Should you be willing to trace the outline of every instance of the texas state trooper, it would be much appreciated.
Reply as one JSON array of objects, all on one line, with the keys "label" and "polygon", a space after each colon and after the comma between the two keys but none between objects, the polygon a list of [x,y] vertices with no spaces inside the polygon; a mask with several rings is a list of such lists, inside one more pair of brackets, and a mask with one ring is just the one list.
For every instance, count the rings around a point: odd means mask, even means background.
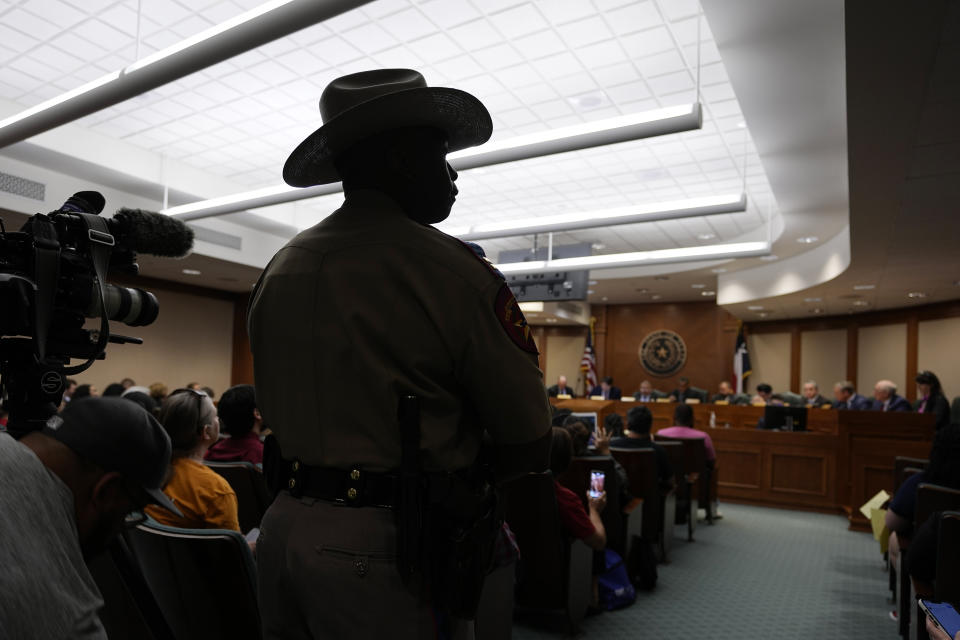
[{"label": "texas state trooper", "polygon": [[[492,131],[491,117],[476,97],[456,89],[430,87],[415,70],[391,69],[358,73],[333,80],[319,99],[323,125],[296,148],[284,167],[284,181],[297,188],[343,181],[345,203],[320,223],[298,235],[273,258],[254,290],[248,319],[258,403],[277,440],[282,460],[275,466],[284,489],[265,515],[257,550],[260,601],[267,638],[412,638],[467,637],[472,583],[444,567],[485,569],[483,550],[496,523],[493,494],[482,478],[491,468],[499,479],[548,467],[550,418],[534,341],[511,292],[499,274],[461,242],[427,225],[446,219],[457,195],[456,173],[446,161],[446,153],[485,143]],[[492,464],[480,465],[483,434],[493,445]]]}]

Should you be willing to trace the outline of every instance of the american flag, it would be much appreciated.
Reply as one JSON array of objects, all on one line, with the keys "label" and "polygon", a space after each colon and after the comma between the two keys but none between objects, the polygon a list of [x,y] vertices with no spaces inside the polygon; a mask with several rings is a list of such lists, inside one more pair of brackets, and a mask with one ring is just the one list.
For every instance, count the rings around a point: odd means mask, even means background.
[{"label": "american flag", "polygon": [[584,374],[586,385],[585,394],[589,394],[592,389],[598,385],[598,378],[596,366],[596,359],[593,347],[595,318],[591,318],[590,327],[587,338],[584,352],[581,360],[580,367]]}]

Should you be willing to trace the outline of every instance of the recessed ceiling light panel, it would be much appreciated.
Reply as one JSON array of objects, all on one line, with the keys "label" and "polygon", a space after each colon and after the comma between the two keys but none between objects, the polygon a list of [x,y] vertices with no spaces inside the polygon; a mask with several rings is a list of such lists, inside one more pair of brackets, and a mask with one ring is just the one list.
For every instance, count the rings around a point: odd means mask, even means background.
[{"label": "recessed ceiling light panel", "polygon": [[201,275],[201,271],[194,269],[184,268],[183,270],[182,268],[182,273],[186,274],[187,275]]},{"label": "recessed ceiling light panel", "polygon": [[819,237],[815,236],[805,236],[803,237],[797,238],[797,242],[803,244],[810,244],[815,243],[819,241]]},{"label": "recessed ceiling light panel", "polygon": [[910,298],[915,299],[926,298],[928,294],[924,292],[916,291],[914,292],[910,292],[906,295]]},{"label": "recessed ceiling light panel", "polygon": [[874,284],[863,284],[859,285],[854,285],[852,289],[860,291],[867,290],[871,290],[875,289],[876,285]]}]

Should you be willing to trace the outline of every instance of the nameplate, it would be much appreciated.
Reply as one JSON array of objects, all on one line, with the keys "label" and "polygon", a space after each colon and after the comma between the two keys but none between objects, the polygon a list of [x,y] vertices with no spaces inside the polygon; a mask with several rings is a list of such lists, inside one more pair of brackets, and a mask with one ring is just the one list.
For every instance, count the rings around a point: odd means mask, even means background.
[{"label": "nameplate", "polygon": [[572,396],[569,394],[559,394],[555,397],[559,400],[565,400],[572,399]]},{"label": "nameplate", "polygon": [[831,409],[832,407],[832,405],[828,403],[827,403],[820,405],[819,409]]},{"label": "nameplate", "polygon": [[605,400],[603,399],[605,398],[601,395],[596,395],[588,397],[590,400],[601,401]]},{"label": "nameplate", "polygon": [[718,400],[714,402],[714,404],[719,405],[729,405],[729,401],[727,400]]},{"label": "nameplate", "polygon": [[700,399],[694,398],[688,398],[685,400],[685,404],[693,405],[701,403]]},{"label": "nameplate", "polygon": [[754,402],[753,401],[752,406],[759,407],[765,407],[767,403],[763,402]]},{"label": "nameplate", "polygon": [[658,403],[669,403],[674,402],[669,398],[657,398],[656,401]]},{"label": "nameplate", "polygon": [[636,401],[636,399],[632,397],[629,397],[625,398],[621,398],[621,401],[624,402],[632,402]]}]

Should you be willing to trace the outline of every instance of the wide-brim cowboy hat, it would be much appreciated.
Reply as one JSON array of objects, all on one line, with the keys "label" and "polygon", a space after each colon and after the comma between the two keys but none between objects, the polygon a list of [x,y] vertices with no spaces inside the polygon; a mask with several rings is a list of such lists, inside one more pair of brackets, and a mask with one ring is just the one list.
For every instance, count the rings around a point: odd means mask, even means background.
[{"label": "wide-brim cowboy hat", "polygon": [[284,181],[291,186],[305,187],[335,182],[341,179],[333,163],[338,155],[360,141],[378,133],[399,128],[424,126],[438,128],[446,133],[448,150],[452,152],[482,144],[488,140],[493,129],[489,112],[477,98],[464,91],[443,87],[429,87],[421,74],[410,69],[382,69],[351,74],[332,81],[323,92],[319,104],[323,125],[299,144],[286,161],[283,171]]}]

